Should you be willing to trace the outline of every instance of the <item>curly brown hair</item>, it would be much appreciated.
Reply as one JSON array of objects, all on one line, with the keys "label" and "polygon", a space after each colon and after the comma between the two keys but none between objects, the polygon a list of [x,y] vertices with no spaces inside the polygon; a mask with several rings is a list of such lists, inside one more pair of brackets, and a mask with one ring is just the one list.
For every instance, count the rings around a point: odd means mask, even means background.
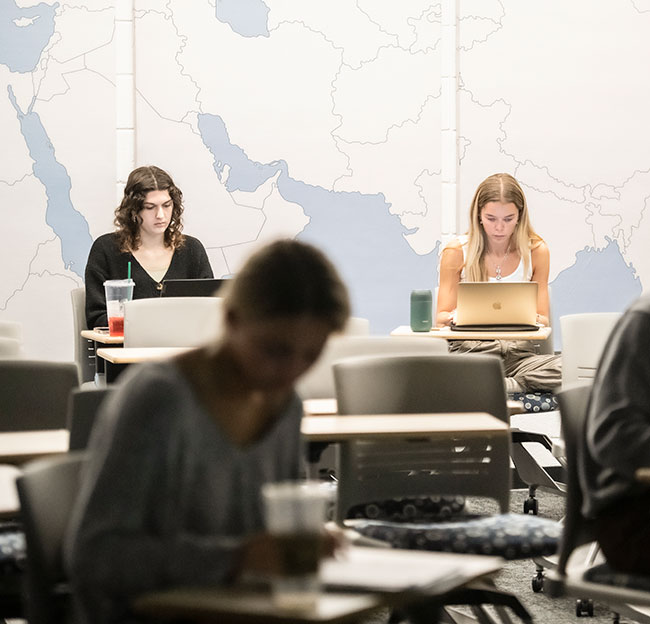
[{"label": "curly brown hair", "polygon": [[139,214],[143,209],[146,196],[148,192],[158,190],[167,190],[173,202],[172,214],[170,223],[164,234],[165,245],[174,249],[181,247],[184,243],[182,219],[183,208],[181,191],[174,183],[170,175],[159,167],[153,166],[145,166],[134,169],[129,175],[124,191],[124,195],[120,205],[116,208],[114,223],[117,228],[117,233],[121,252],[129,252],[137,250],[140,245],[140,226],[142,222]]}]

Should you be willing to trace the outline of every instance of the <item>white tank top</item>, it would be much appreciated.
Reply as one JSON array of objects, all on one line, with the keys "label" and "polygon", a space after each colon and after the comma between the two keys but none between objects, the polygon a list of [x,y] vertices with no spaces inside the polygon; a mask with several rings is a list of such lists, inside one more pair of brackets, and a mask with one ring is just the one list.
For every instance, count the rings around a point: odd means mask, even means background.
[{"label": "white tank top", "polygon": [[[506,282],[512,282],[531,281],[532,277],[532,263],[530,257],[530,252],[529,251],[528,274],[526,277],[524,273],[524,266],[523,257],[521,258],[519,263],[514,272],[506,276],[502,276],[501,280],[498,281]],[[466,261],[466,254],[468,239],[468,235],[463,235],[458,237],[463,252],[464,262]],[[461,272],[461,281],[465,281],[465,271],[464,266]],[[489,281],[497,281],[494,277],[489,277]]]}]

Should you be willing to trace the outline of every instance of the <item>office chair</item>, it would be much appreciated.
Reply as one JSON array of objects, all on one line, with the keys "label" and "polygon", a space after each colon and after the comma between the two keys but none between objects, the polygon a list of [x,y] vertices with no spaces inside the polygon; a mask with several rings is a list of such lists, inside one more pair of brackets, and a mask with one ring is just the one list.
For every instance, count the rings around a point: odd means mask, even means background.
[{"label": "office chair", "polygon": [[[487,355],[456,354],[432,356],[387,356],[350,358],[334,364],[334,370],[339,414],[382,414],[454,412],[487,412],[508,424],[509,420],[504,388],[502,363],[499,358]],[[376,503],[394,497],[393,493],[374,500],[367,498],[373,485],[367,480],[360,489],[353,480],[358,478],[359,472],[352,481],[343,482],[343,474],[339,475],[338,496],[341,503],[336,515],[341,519],[347,514],[350,507],[364,503]],[[489,479],[481,481],[487,496],[500,500],[501,513],[506,513],[509,504],[510,481],[508,464],[507,476],[498,486]],[[340,470],[347,470],[361,460],[362,447],[348,446],[341,449]],[[453,489],[456,484],[461,485],[460,480],[452,475],[447,494],[454,496],[467,493]],[[543,520],[540,525],[556,533],[555,523]],[[457,457],[451,449],[441,458],[456,461]],[[411,486],[406,469],[402,469],[403,483]],[[500,496],[495,496],[495,487],[505,488]],[[483,461],[466,455],[469,466],[472,461]],[[343,454],[352,452],[357,454],[348,459]],[[382,480],[375,483],[380,489]],[[443,492],[434,491],[438,496]]]},{"label": "office chair", "polygon": [[548,572],[545,584],[545,592],[549,597],[577,596],[576,615],[593,614],[591,599],[600,601],[614,610],[614,622],[618,621],[618,614],[622,614],[637,622],[650,623],[650,580],[644,576],[628,575],[613,572],[598,553],[593,522],[582,515],[582,492],[578,476],[578,461],[590,459],[578,457],[578,441],[585,436],[585,431],[590,385],[582,385],[561,391],[558,395],[560,405],[567,466],[567,506],[557,567]]},{"label": "office chair", "polygon": [[[376,441],[353,441],[341,445],[338,478],[336,517],[367,537],[386,541],[399,548],[499,555],[509,559],[527,558],[555,553],[560,530],[557,523],[534,516],[507,514],[510,492],[509,444],[501,449],[493,438],[476,436],[467,438]],[[369,357],[349,358],[333,365],[340,414],[394,414],[446,412],[489,412],[507,424],[508,418],[501,360],[493,356],[465,354],[461,355]],[[444,511],[436,521],[418,516],[418,502],[411,503],[408,521],[398,522],[389,519],[348,519],[352,510],[364,509],[366,517],[377,518],[385,500],[395,497],[417,500],[426,497],[453,497],[458,495],[490,498],[498,502],[500,514],[478,517],[460,514],[447,517]],[[522,607],[495,591],[486,602],[510,606],[516,610]]]},{"label": "office chair", "polygon": [[18,431],[48,429],[65,429],[69,391],[79,386],[77,366],[71,362],[58,362],[17,359],[0,359],[0,424],[0,431]]},{"label": "office chair", "polygon": [[93,341],[83,338],[80,333],[83,330],[88,329],[86,322],[85,309],[85,287],[71,289],[71,296],[73,316],[74,347],[75,361],[78,367],[80,383],[84,383],[93,382],[96,369],[95,364],[95,355]]},{"label": "office chair", "polygon": [[114,387],[102,387],[104,388],[80,389],[75,389],[70,394],[68,407],[67,426],[69,433],[69,451],[78,451],[86,449],[100,406],[109,394],[113,391]]},{"label": "office chair", "polygon": [[409,355],[414,354],[431,355],[447,353],[446,341],[423,336],[418,337],[363,335],[349,335],[344,334],[330,336],[320,357],[298,382],[297,387],[298,394],[304,399],[334,398],[336,394],[332,364],[349,357],[368,355]]},{"label": "office chair", "polygon": [[29,624],[59,624],[70,620],[70,595],[64,572],[62,550],[65,533],[79,487],[79,474],[84,461],[84,453],[73,453],[54,459],[39,460],[27,465],[17,481],[17,486],[25,535],[27,554],[26,579],[26,608]]},{"label": "office chair", "polygon": [[614,312],[610,313],[586,313],[567,315],[560,317],[560,323],[562,335],[562,388],[566,389],[576,384],[593,382],[600,358],[611,332],[621,317],[621,313]]},{"label": "office chair", "polygon": [[22,344],[19,340],[12,338],[0,336],[0,358],[5,358],[16,359],[21,357],[22,353]]}]

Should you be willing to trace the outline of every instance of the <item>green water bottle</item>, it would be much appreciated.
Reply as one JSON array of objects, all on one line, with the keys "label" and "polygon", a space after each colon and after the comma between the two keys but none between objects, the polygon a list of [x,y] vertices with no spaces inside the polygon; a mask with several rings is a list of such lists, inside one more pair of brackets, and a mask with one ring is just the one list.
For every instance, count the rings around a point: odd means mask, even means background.
[{"label": "green water bottle", "polygon": [[412,290],[410,300],[410,326],[412,331],[417,332],[427,332],[431,330],[432,326],[432,294],[431,290]]}]

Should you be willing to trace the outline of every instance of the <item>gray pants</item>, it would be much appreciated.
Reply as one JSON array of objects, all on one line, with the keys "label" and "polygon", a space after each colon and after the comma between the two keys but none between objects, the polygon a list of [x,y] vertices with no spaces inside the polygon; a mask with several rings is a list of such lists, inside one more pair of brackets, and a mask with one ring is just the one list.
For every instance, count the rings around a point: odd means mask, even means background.
[{"label": "gray pants", "polygon": [[561,355],[544,355],[536,353],[536,348],[532,341],[511,341],[501,340],[495,341],[457,340],[449,342],[449,351],[453,353],[475,353],[499,355],[502,359],[506,377],[513,377],[525,391],[553,391],[561,385]]}]

